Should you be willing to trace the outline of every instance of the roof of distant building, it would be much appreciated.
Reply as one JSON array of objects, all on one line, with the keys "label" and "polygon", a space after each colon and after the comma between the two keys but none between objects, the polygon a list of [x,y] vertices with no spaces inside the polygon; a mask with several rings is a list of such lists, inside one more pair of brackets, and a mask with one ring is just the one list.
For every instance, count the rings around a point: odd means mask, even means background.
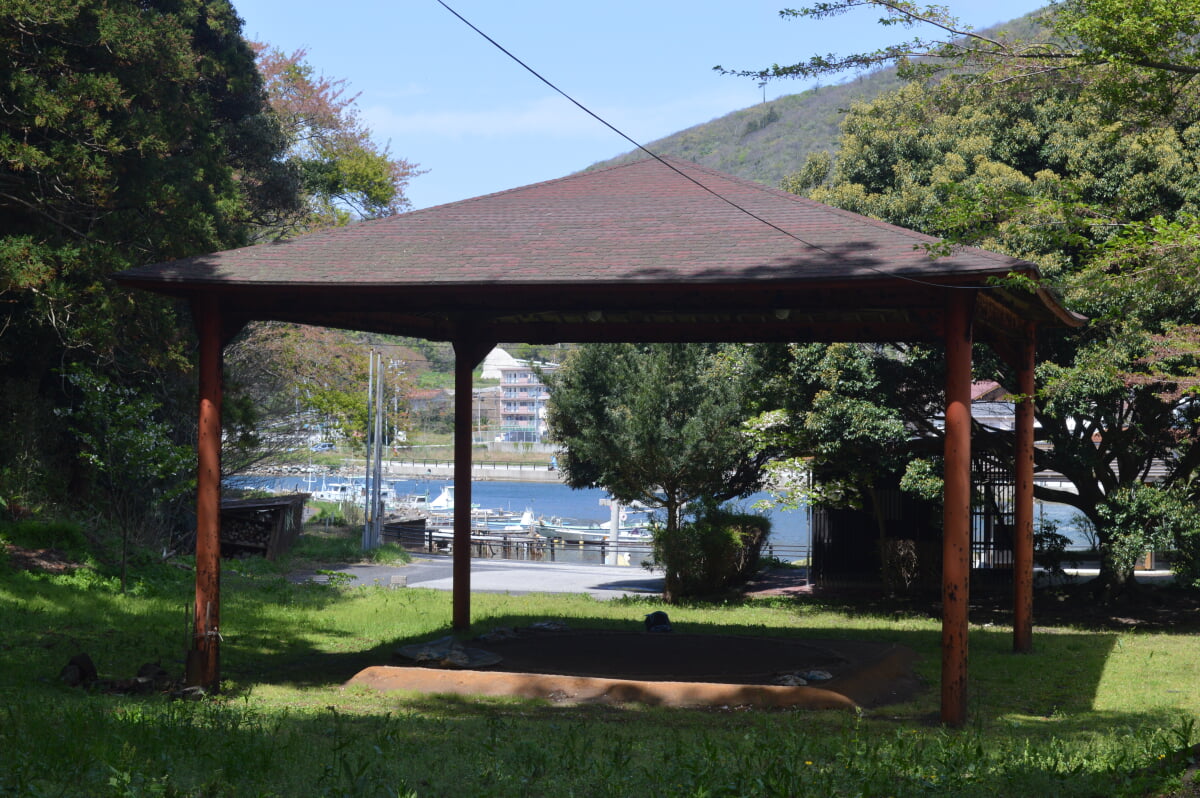
[{"label": "roof of distant building", "polygon": [[501,376],[501,368],[517,365],[519,361],[502,348],[496,347],[485,357],[481,365],[482,371],[481,377],[484,379],[499,379]]}]

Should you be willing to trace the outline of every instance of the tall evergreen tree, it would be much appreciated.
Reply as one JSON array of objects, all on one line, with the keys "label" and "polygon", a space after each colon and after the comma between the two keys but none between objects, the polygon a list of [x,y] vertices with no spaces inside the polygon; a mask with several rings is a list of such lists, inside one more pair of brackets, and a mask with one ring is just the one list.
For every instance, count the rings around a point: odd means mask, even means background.
[{"label": "tall evergreen tree", "polygon": [[[550,434],[565,449],[558,462],[567,485],[578,488],[600,485],[622,503],[638,502],[665,512],[665,535],[669,538],[679,530],[683,508],[691,502],[722,502],[754,492],[761,485],[763,465],[772,453],[755,448],[744,424],[753,413],[755,366],[744,347],[695,344],[586,344],[569,356],[561,369],[548,376]],[[666,595],[678,596],[678,575],[667,569]]]}]

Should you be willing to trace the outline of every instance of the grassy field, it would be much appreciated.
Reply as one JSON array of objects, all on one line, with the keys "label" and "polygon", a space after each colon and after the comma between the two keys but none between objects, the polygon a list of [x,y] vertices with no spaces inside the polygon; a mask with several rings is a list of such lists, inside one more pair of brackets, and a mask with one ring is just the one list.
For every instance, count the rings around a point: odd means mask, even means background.
[{"label": "grassy field", "polygon": [[[227,564],[222,578],[223,690],[200,700],[173,699],[168,688],[137,694],[65,686],[58,673],[72,656],[86,651],[104,680],[129,680],[146,662],[158,662],[174,677],[181,675],[192,583],[187,561],[142,562],[124,595],[114,577],[94,563],[59,574],[0,568],[0,796],[927,796],[1060,796],[1163,795],[1179,789],[1200,708],[1200,642],[1189,633],[1038,628],[1033,655],[1011,654],[1011,630],[1000,625],[972,627],[970,725],[956,732],[938,726],[939,625],[928,617],[860,606],[776,599],[670,607],[672,620],[690,631],[895,641],[920,652],[919,674],[931,687],[910,702],[864,713],[565,706],[545,702],[378,693],[341,685],[364,666],[387,663],[396,646],[449,633],[451,596],[438,591],[291,584],[280,575],[289,566],[246,560]],[[647,599],[600,602],[579,595],[474,596],[475,631],[554,618],[575,627],[637,628],[644,614],[660,606]],[[305,535],[305,564],[350,556],[334,541]]]}]

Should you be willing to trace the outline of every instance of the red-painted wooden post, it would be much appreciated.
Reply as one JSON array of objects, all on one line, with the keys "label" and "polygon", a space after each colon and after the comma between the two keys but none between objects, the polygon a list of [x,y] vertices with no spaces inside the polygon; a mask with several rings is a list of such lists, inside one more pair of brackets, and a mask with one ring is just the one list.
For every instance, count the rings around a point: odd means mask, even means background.
[{"label": "red-painted wooden post", "polygon": [[454,341],[455,356],[454,477],[454,525],[452,558],[453,628],[461,631],[470,628],[471,618],[470,612],[472,465],[472,372],[494,346],[482,337],[465,334]]},{"label": "red-painted wooden post", "polygon": [[453,565],[453,629],[466,630],[470,625],[471,526],[472,426],[472,362],[465,354],[465,347],[456,342],[454,450],[455,456],[454,472]]},{"label": "red-painted wooden post", "polygon": [[957,727],[965,724],[968,662],[968,636],[971,476],[971,415],[972,325],[973,293],[959,289],[948,299],[944,329],[947,372],[946,377],[943,571],[942,671],[941,680],[941,718],[944,724]]},{"label": "red-painted wooden post", "polygon": [[1033,567],[1034,412],[1036,328],[1033,324],[1026,324],[1020,362],[1017,369],[1017,390],[1020,397],[1016,407],[1015,426],[1016,443],[1015,447],[1014,590],[1014,653],[1028,653],[1032,652]]},{"label": "red-painted wooden post", "polygon": [[222,393],[222,328],[220,308],[215,298],[204,294],[193,302],[193,316],[199,339],[199,397],[196,548],[195,555],[196,579],[192,650],[188,654],[185,681],[191,685],[199,685],[212,690],[218,689],[220,680],[220,505],[221,416]]}]

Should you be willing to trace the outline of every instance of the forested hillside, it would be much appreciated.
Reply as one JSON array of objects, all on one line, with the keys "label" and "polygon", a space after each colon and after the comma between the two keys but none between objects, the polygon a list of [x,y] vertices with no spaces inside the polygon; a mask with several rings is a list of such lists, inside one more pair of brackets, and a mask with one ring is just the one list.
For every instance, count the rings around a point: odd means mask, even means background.
[{"label": "forested hillside", "polygon": [[[680,158],[775,187],[787,176],[798,171],[810,153],[836,150],[841,121],[853,104],[869,102],[904,85],[895,68],[889,67],[826,86],[821,86],[742,109],[645,144],[653,153]],[[993,36],[1002,32],[1024,38],[1033,34],[1032,14],[986,30],[982,33]],[[589,170],[617,165],[646,157],[640,150],[635,150],[593,165]]]},{"label": "forested hillside", "polygon": [[[657,154],[673,156],[776,187],[784,177],[798,170],[811,152],[832,151],[835,147],[842,118],[853,103],[869,101],[902,85],[894,69],[885,69],[848,82],[816,88],[759,104],[689,128],[648,144],[648,148]],[[646,157],[639,149],[594,165],[593,169],[625,163]]]}]

